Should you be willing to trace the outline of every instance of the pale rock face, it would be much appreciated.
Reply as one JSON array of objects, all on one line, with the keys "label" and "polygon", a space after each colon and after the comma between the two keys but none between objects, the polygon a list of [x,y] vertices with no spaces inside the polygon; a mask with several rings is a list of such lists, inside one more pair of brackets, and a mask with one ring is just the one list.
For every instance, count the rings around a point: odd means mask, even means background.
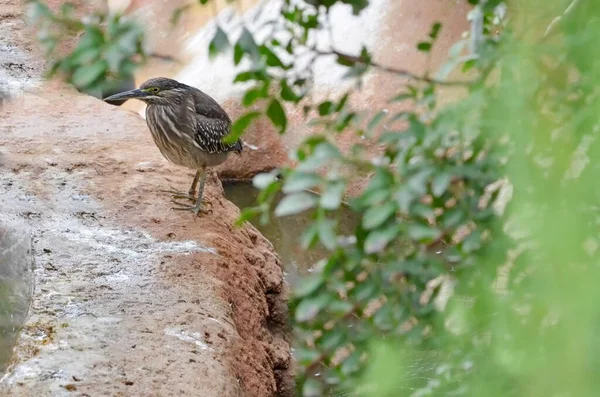
[{"label": "pale rock face", "polygon": [[109,10],[114,13],[119,12],[123,13],[127,11],[134,1],[130,0],[109,0],[107,1],[109,9]]}]

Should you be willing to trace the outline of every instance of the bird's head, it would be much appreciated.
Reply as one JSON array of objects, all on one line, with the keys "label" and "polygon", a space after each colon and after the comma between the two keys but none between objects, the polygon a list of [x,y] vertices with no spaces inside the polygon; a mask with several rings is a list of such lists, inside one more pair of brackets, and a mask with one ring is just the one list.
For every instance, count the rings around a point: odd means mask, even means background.
[{"label": "bird's head", "polygon": [[140,88],[122,92],[103,99],[107,102],[120,101],[130,99],[137,99],[142,101],[149,105],[153,104],[160,105],[167,105],[172,104],[184,96],[187,91],[188,86],[187,86],[172,79],[161,77],[150,79],[141,84]]}]

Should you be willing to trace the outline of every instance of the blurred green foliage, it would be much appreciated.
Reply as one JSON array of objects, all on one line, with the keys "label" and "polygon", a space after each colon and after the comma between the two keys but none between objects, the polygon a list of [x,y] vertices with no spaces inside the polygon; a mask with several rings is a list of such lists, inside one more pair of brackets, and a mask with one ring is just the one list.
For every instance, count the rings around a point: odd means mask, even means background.
[{"label": "blurred green foliage", "polygon": [[[59,74],[64,77],[78,89],[86,92],[101,91],[113,88],[117,82],[130,79],[137,68],[145,62],[147,55],[143,47],[143,31],[137,23],[118,14],[110,14],[98,13],[81,17],[76,16],[77,8],[70,2],[63,3],[58,11],[54,12],[42,0],[29,0],[30,17],[37,30],[38,37],[52,63],[48,73],[49,77]],[[69,52],[61,48],[65,38],[78,37],[76,46]]]},{"label": "blurred green foliage", "polygon": [[[253,120],[265,116],[283,133],[288,129],[287,109],[301,105],[310,124],[320,132],[306,138],[294,153],[297,165],[254,177],[254,185],[261,189],[258,206],[244,210],[240,223],[258,216],[266,223],[273,214],[281,216],[306,212],[314,220],[300,240],[307,250],[322,244],[329,252],[295,288],[290,306],[296,338],[295,355],[298,366],[298,393],[302,395],[435,396],[439,395],[494,396],[596,396],[600,377],[596,376],[600,318],[596,305],[595,282],[599,279],[598,188],[600,149],[598,130],[600,64],[593,45],[600,35],[600,3],[588,1],[525,1],[471,0],[469,35],[451,49],[448,60],[434,79],[428,70],[418,75],[376,63],[367,47],[357,54],[345,54],[334,48],[317,50],[314,38],[332,7],[344,2],[358,15],[369,5],[367,0],[283,1],[276,21],[268,21],[272,35],[258,42],[246,26],[235,39],[218,26],[209,47],[210,54],[229,53],[236,65],[249,65],[236,78],[236,82],[252,82],[242,100],[243,105],[261,105],[235,120],[229,140],[241,136]],[[375,69],[410,79],[389,103],[408,103],[407,110],[387,112],[377,108],[367,112],[352,108],[350,97],[359,90],[365,73]],[[332,56],[349,70],[345,77],[358,83],[345,94],[314,103],[311,98],[314,61],[322,56]],[[79,73],[79,63],[69,58],[67,70],[97,79],[105,75],[92,71],[112,68],[107,58],[96,58]],[[363,219],[350,236],[340,232],[339,221],[349,209]],[[445,29],[438,22],[415,48],[427,54]],[[367,187],[345,204],[347,188],[355,176],[369,177]],[[350,151],[342,151],[335,141],[342,131],[355,131],[358,138]],[[461,99],[440,105],[439,91],[448,85],[462,90]],[[313,53],[306,68],[293,68],[297,53]],[[286,196],[272,209],[280,191]],[[450,82],[446,76],[466,74]]]}]

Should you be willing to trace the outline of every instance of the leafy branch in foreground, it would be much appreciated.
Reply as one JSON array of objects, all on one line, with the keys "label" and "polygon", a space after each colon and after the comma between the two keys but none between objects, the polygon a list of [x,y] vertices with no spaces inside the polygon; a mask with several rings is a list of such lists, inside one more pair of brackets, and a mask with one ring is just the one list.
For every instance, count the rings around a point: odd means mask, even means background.
[{"label": "leafy branch in foreground", "polygon": [[[117,14],[113,15],[98,13],[81,18],[76,17],[76,8],[71,2],[62,4],[59,11],[53,12],[43,1],[35,0],[30,2],[31,19],[38,31],[38,37],[48,56],[53,58],[53,63],[47,75],[52,76],[58,74],[65,76],[67,80],[80,90],[89,91],[104,88],[118,81],[126,80],[132,77],[136,69],[145,62],[147,55],[143,48],[143,31],[135,22]],[[56,56],[64,39],[78,35],[79,39],[73,51],[65,56]]]},{"label": "leafy branch in foreground", "polygon": [[[297,341],[296,357],[299,365],[299,388],[304,395],[323,395],[331,386],[337,390],[356,389],[357,382],[367,363],[373,338],[400,339],[417,345],[422,349],[440,349],[441,341],[454,338],[444,324],[447,313],[440,311],[450,299],[460,276],[477,285],[490,285],[505,256],[500,256],[483,269],[477,266],[478,257],[493,244],[506,244],[503,232],[494,226],[496,217],[492,207],[499,192],[489,190],[503,175],[498,159],[503,148],[481,132],[482,116],[492,104],[485,100],[487,93],[484,83],[490,72],[489,59],[467,58],[472,73],[480,75],[473,80],[443,81],[380,65],[372,60],[367,49],[355,56],[332,50],[316,50],[310,39],[320,25],[319,10],[300,4],[284,3],[281,28],[287,33],[288,41],[277,40],[277,30],[261,44],[257,44],[251,67],[238,75],[237,81],[255,81],[257,85],[246,92],[246,105],[258,100],[273,101],[273,87],[293,86],[300,94],[290,100],[275,93],[276,100],[303,104],[305,111],[317,113],[311,124],[322,129],[322,133],[308,137],[294,153],[299,165],[278,170],[279,180],[272,174],[256,176],[254,185],[262,189],[259,207],[244,210],[242,221],[259,214],[265,222],[279,192],[285,195],[275,208],[275,215],[283,216],[310,211],[313,222],[301,238],[305,250],[321,245],[331,252],[295,288],[290,308],[294,318]],[[392,106],[407,102],[411,108],[393,113],[379,112],[369,115],[351,108],[350,94],[313,104],[304,99],[311,88],[314,63],[321,56],[333,56],[349,70],[348,78],[360,80],[367,71],[376,68],[413,81],[389,101]],[[443,109],[437,108],[437,89],[446,85],[464,86],[469,94],[463,101]],[[358,137],[367,137],[366,142],[358,139],[349,153],[341,153],[336,144],[337,133],[353,129]],[[351,198],[348,209],[342,204],[348,187],[358,175],[370,178],[361,194]],[[354,212],[362,220],[355,230],[340,230],[340,220],[348,210]],[[430,52],[443,26],[435,24],[427,41],[418,45],[419,51]],[[290,55],[300,53],[309,60],[299,71],[288,63],[282,48]],[[483,52],[498,46],[498,39],[490,36],[479,46]],[[285,115],[269,118],[285,130]],[[383,149],[374,152],[370,147],[373,142]],[[460,285],[463,293],[474,293]],[[308,190],[321,192],[316,197]]]},{"label": "leafy branch in foreground", "polygon": [[[243,220],[260,213],[264,222],[279,190],[286,196],[275,207],[276,216],[308,211],[314,221],[301,238],[306,250],[320,243],[331,254],[315,265],[312,273],[295,286],[291,307],[297,338],[296,356],[299,366],[299,388],[304,395],[312,396],[349,391],[372,395],[446,395],[524,395],[523,386],[556,370],[564,360],[590,368],[557,344],[558,337],[569,338],[561,329],[580,335],[588,333],[572,327],[575,312],[587,321],[595,312],[572,287],[597,274],[598,261],[580,249],[598,230],[597,223],[583,219],[594,212],[597,189],[583,202],[583,186],[595,175],[599,153],[589,144],[587,175],[565,180],[584,131],[598,127],[594,118],[596,91],[590,88],[597,69],[583,43],[593,36],[591,24],[599,8],[592,5],[565,14],[562,27],[567,42],[537,47],[518,37],[519,26],[502,26],[498,1],[475,3],[472,21],[470,55],[450,60],[451,65],[479,76],[466,82],[467,93],[459,102],[441,107],[437,105],[438,80],[409,75],[373,62],[366,48],[355,57],[332,50],[311,51],[311,33],[320,25],[319,10],[285,3],[281,16],[293,16],[289,42],[266,41],[270,53],[278,53],[278,47],[306,50],[309,58],[304,98],[310,90],[310,69],[318,56],[334,56],[358,80],[373,67],[414,80],[393,98],[411,103],[409,109],[395,113],[375,112],[368,118],[351,108],[347,96],[304,106],[320,115],[310,123],[323,131],[306,139],[294,154],[299,165],[279,170],[280,180],[257,175],[256,185],[261,188],[260,206],[244,212]],[[361,218],[360,226],[351,231],[341,230],[339,221],[347,211],[341,208],[347,187],[359,175],[368,176],[368,185],[350,201],[349,209]],[[594,389],[595,379],[580,377],[578,383],[552,381],[532,392],[535,396],[577,390],[584,395]],[[259,72],[258,84],[269,87],[295,77],[288,67],[273,73],[268,63],[254,62],[252,73]],[[361,137],[347,154],[337,149],[336,134],[349,129]],[[563,246],[559,230],[573,230],[584,228]],[[417,376],[398,377],[410,371],[416,361],[427,369]],[[580,309],[567,314],[562,302],[578,302]],[[417,44],[420,51],[430,51],[436,39]],[[514,195],[505,211],[507,191]],[[582,355],[584,346],[568,345]],[[566,278],[562,265],[574,271]],[[588,242],[589,253],[597,246]],[[319,197],[305,191],[320,191]],[[559,312],[566,323],[556,320]],[[371,142],[381,149],[373,152]]]}]

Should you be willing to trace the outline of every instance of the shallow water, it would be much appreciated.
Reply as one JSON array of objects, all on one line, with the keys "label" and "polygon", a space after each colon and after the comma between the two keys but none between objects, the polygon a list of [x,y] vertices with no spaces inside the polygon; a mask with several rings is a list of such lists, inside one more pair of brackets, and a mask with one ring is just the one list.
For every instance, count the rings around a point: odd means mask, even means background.
[{"label": "shallow water", "polygon": [[[258,219],[252,222],[255,227],[271,242],[282,261],[288,282],[293,283],[301,275],[309,273],[314,264],[327,255],[327,250],[321,246],[309,251],[301,250],[300,241],[302,234],[311,223],[309,212],[305,212],[297,215],[278,218],[272,215],[269,223],[261,225]],[[249,183],[224,183],[225,196],[241,209],[255,205],[257,196],[259,191]],[[344,215],[344,221],[340,228],[344,231],[352,231],[357,221],[357,216],[348,209]]]}]

